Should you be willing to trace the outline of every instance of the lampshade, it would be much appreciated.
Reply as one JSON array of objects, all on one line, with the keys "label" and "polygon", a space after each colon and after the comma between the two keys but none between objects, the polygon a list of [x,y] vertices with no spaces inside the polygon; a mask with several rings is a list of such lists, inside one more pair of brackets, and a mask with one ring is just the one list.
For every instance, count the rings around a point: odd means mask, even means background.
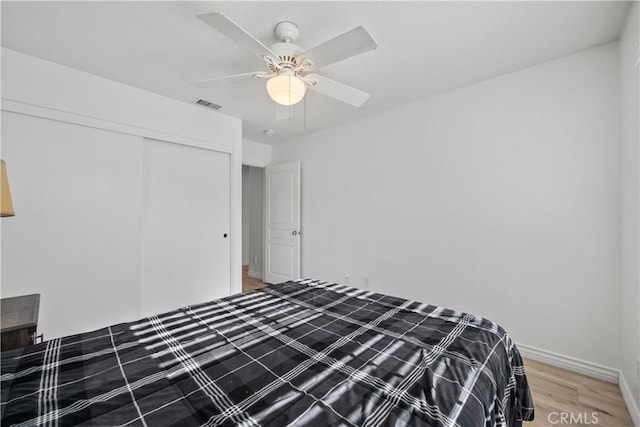
[{"label": "lampshade", "polygon": [[266,84],[267,91],[273,101],[279,104],[287,106],[296,104],[302,100],[306,92],[306,86],[304,82],[294,75],[280,74],[269,79]]},{"label": "lampshade", "polygon": [[4,160],[0,160],[1,164],[1,181],[0,194],[0,211],[1,217],[5,217],[14,216],[15,214],[13,207],[9,186],[6,169],[6,166]]}]

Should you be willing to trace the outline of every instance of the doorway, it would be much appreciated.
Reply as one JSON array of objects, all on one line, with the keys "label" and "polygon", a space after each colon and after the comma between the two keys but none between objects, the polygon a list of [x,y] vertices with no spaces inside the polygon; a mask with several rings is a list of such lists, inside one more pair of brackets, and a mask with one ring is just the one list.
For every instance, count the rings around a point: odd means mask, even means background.
[{"label": "doorway", "polygon": [[269,286],[263,282],[263,251],[264,221],[263,217],[264,183],[264,168],[243,165],[242,170],[242,287],[244,293],[257,290]]}]

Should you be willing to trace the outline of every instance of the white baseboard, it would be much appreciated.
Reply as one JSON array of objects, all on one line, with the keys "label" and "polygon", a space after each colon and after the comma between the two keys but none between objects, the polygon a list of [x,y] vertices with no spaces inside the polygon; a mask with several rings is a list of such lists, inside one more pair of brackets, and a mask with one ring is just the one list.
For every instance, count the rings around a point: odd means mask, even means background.
[{"label": "white baseboard", "polygon": [[554,366],[562,368],[591,377],[618,384],[626,405],[635,427],[640,427],[640,411],[637,404],[634,399],[628,384],[621,370],[615,369],[580,359],[522,344],[516,344],[522,356]]},{"label": "white baseboard", "polygon": [[262,280],[263,276],[261,272],[258,272],[249,270],[248,273],[248,277],[254,278],[257,279]]},{"label": "white baseboard", "polygon": [[619,379],[619,386],[623,397],[635,427],[640,427],[640,411],[634,399],[628,384],[621,370],[620,372]]},{"label": "white baseboard", "polygon": [[541,349],[523,344],[516,344],[522,356],[545,363],[595,378],[614,383],[618,383],[620,372],[619,370],[565,355]]}]

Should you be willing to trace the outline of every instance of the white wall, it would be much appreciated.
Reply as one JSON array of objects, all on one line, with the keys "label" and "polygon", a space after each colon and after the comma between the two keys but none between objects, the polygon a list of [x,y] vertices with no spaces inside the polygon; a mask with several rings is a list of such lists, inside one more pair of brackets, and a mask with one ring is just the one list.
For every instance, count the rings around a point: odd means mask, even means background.
[{"label": "white wall", "polygon": [[242,140],[242,164],[245,165],[263,168],[271,164],[272,152],[272,147],[269,145],[245,139]]},{"label": "white wall", "polygon": [[349,273],[351,283],[378,291],[480,314],[501,323],[518,342],[614,367],[618,365],[619,253],[620,249],[618,52],[616,42],[472,85],[387,112],[273,147],[273,162],[302,161],[302,276],[342,282]]},{"label": "white wall", "polygon": [[249,265],[249,236],[250,226],[249,222],[250,212],[249,173],[250,167],[243,164],[242,169],[242,265]]},{"label": "white wall", "polygon": [[263,220],[263,208],[264,168],[249,167],[248,185],[249,201],[249,248],[249,276],[262,279],[263,275],[263,231],[264,227]]},{"label": "white wall", "polygon": [[263,189],[264,183],[263,179],[264,169],[257,167],[243,165],[242,170],[243,175],[242,190],[242,201],[243,205],[242,209],[243,219],[242,253],[243,253],[242,263],[249,266],[248,274],[251,277],[262,279],[263,237]]},{"label": "white wall", "polygon": [[272,163],[272,149],[270,145],[244,139],[242,140],[243,191],[243,265],[249,265],[249,276],[262,279],[263,235],[263,215],[262,211],[263,199],[263,168]]},{"label": "white wall", "polygon": [[[142,311],[141,290],[141,244],[142,235],[139,212],[141,207],[127,198],[142,185],[142,137],[184,143],[213,149],[230,154],[231,251],[231,284],[234,291],[241,291],[241,124],[240,120],[3,48],[2,53],[2,115],[13,122],[9,134],[3,129],[3,159],[6,153],[16,213],[16,217],[2,219],[2,266],[0,290],[4,298],[36,291],[42,294],[39,331],[51,338],[139,317]],[[33,153],[33,159],[23,155],[26,148],[12,143],[20,138],[37,139],[39,151]],[[39,197],[36,202],[47,206],[39,212],[34,212],[28,198],[44,188],[50,189],[46,203]],[[70,176],[69,182],[56,182],[51,176]],[[69,251],[64,258],[55,251],[62,246]],[[57,168],[74,168],[61,175],[55,175]],[[30,218],[38,218],[38,223],[24,223]],[[20,157],[11,158],[21,149]]]},{"label": "white wall", "polygon": [[[638,377],[640,366],[640,254],[639,248],[640,236],[640,155],[639,92],[640,68],[635,64],[640,44],[639,25],[640,18],[638,2],[633,2],[620,41],[620,82],[621,104],[621,128],[622,190],[621,194],[622,210],[622,252],[621,303],[620,328],[621,332],[620,351],[622,372],[636,403],[636,417],[640,417],[637,409],[640,405],[640,386]],[[636,418],[636,423],[640,425],[640,418]]]},{"label": "white wall", "polygon": [[[241,151],[241,121],[235,118],[120,83],[36,58],[2,47],[2,100],[15,100],[25,103],[80,114],[92,117],[135,126],[142,129],[177,135],[211,143],[218,143]],[[216,129],[224,129],[217,134]]]}]

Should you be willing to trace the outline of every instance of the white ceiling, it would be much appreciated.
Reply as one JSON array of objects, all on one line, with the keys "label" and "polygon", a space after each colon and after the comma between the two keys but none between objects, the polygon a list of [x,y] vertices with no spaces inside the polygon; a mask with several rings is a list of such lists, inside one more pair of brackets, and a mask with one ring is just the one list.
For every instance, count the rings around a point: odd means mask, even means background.
[{"label": "white ceiling", "polygon": [[[2,2],[2,46],[61,64],[188,102],[202,98],[223,106],[222,113],[242,118],[244,138],[270,143],[292,138],[399,106],[422,98],[618,39],[629,4],[625,2],[313,2],[37,2]],[[319,72],[331,78],[369,92],[372,96],[361,108],[355,108],[315,93],[308,93],[306,101],[295,107],[293,119],[275,121],[275,106],[266,93],[263,81],[251,81],[214,89],[200,89],[188,83],[192,79],[261,70],[263,66],[259,60],[195,17],[199,13],[222,11],[266,44],[274,43],[273,26],[280,21],[289,20],[298,24],[302,32],[297,44],[309,48],[363,24],[378,43],[378,49],[323,68]],[[264,136],[264,129],[275,129],[275,136]]]}]

